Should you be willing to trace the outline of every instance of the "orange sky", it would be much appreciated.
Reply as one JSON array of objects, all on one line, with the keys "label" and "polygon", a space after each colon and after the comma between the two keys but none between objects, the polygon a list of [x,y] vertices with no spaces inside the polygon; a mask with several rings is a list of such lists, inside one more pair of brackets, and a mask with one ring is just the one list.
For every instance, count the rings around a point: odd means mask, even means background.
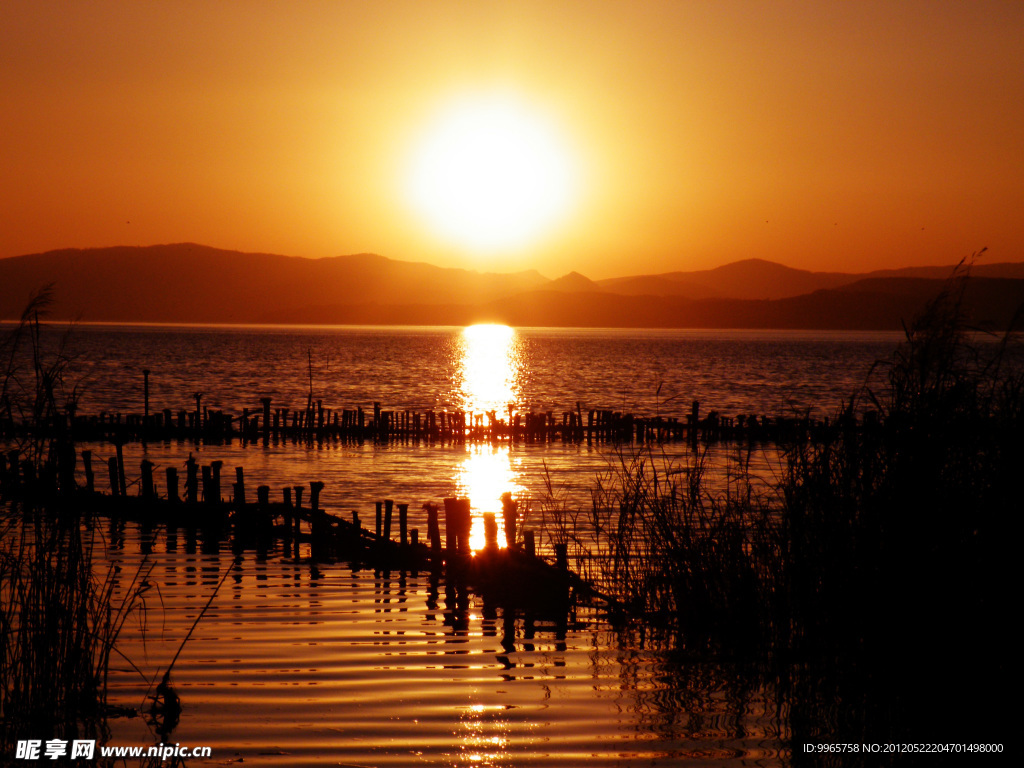
[{"label": "orange sky", "polygon": [[[1020,0],[947,2],[558,2],[474,3],[264,2],[0,2],[0,257],[60,248],[193,241],[224,248],[315,257],[369,251],[395,258],[495,271],[535,268],[552,278],[573,269],[595,278],[711,267],[740,258],[761,257],[808,269],[858,271],[888,266],[951,263],[987,245],[991,261],[1024,261],[1024,5]],[[570,146],[580,183],[570,211],[544,237],[512,250],[485,253],[440,240],[410,209],[401,192],[410,152],[440,104],[455,94],[492,92],[510,92],[547,119]]]}]

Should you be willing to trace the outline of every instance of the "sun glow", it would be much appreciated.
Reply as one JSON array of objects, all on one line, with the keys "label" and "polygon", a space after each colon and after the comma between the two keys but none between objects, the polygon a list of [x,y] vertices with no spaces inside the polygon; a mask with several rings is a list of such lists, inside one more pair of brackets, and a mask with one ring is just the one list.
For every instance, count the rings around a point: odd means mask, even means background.
[{"label": "sun glow", "polygon": [[521,248],[549,232],[568,212],[574,199],[576,182],[571,153],[560,137],[556,127],[525,103],[509,95],[477,95],[450,103],[435,117],[414,149],[406,190],[410,205],[440,237],[478,252],[491,252]]},{"label": "sun glow", "polygon": [[[484,414],[486,419],[509,419],[509,409],[518,397],[522,362],[519,339],[514,329],[503,325],[480,324],[463,328],[459,390],[462,408],[469,414]],[[457,480],[460,494],[470,499],[472,519],[469,545],[475,552],[485,546],[484,513],[494,513],[498,527],[498,546],[504,546],[505,539],[501,497],[503,493],[521,494],[524,489],[519,480],[518,457],[511,453],[510,444],[474,445],[468,447],[467,456],[460,466]]]}]

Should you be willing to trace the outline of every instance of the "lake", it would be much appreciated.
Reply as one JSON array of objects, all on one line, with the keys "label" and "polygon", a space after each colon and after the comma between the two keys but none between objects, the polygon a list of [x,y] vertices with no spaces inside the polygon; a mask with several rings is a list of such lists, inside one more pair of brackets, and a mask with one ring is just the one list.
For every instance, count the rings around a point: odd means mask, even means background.
[{"label": "lake", "polygon": [[[581,606],[567,622],[495,609],[476,595],[424,572],[377,572],[342,563],[308,564],[276,552],[242,551],[237,562],[228,542],[206,540],[200,532],[101,523],[96,526],[101,563],[115,568],[121,592],[141,567],[151,568],[146,611],[124,629],[122,650],[136,668],[118,661],[112,679],[112,701],[139,709],[223,577],[225,581],[174,667],[172,680],[183,707],[169,742],[213,748],[212,758],[188,764],[327,765],[589,765],[788,765],[787,735],[776,690],[737,665],[661,643],[642,627],[616,628],[595,609]],[[613,409],[644,415],[686,415],[693,399],[725,415],[808,413],[827,416],[864,381],[873,362],[890,354],[900,337],[890,333],[744,332],[457,328],[220,328],[79,326],[69,336],[70,382],[79,382],[78,413],[143,411],[143,370],[149,370],[150,409],[192,410],[199,392],[204,406],[237,414],[271,396],[276,407],[303,409],[310,396],[328,408],[461,409],[476,413]],[[263,444],[206,445],[174,440],[124,446],[129,475],[146,458],[160,466],[181,466],[188,457],[245,467],[247,485],[289,486],[322,480],[322,507],[342,515],[353,509],[370,520],[374,501],[386,498],[410,504],[410,526],[425,528],[420,506],[459,494],[471,498],[475,515],[500,508],[499,495],[509,490],[537,517],[549,505],[586,509],[595,480],[633,450],[600,444],[483,444],[332,442],[304,444],[284,440]],[[139,717],[111,720],[111,744],[146,746],[157,739],[152,725]],[[687,445],[655,447],[666,462],[686,461]],[[94,462],[114,455],[111,445],[95,444]],[[753,449],[771,472],[770,448]]]},{"label": "lake", "polygon": [[[676,765],[685,759],[698,765],[782,764],[785,750],[776,720],[777,705],[769,691],[753,686],[730,664],[676,655],[635,633],[617,633],[591,609],[580,609],[569,623],[498,612],[471,593],[457,593],[428,574],[354,570],[345,564],[311,566],[248,552],[234,565],[231,552],[181,532],[145,533],[133,526],[106,534],[106,558],[119,567],[125,585],[140,565],[143,547],[153,567],[145,632],[131,621],[120,648],[149,677],[165,668],[224,573],[227,579],[172,670],[172,682],[183,706],[180,721],[167,740],[172,744],[212,747],[211,764],[314,766],[508,765],[567,766]],[[112,680],[112,702],[138,708],[153,688],[121,661]],[[148,745],[156,741],[152,725],[141,718],[112,720],[111,745]]]},{"label": "lake", "polygon": [[[895,333],[546,329],[470,328],[411,328],[145,327],[84,325],[73,328],[67,346],[80,387],[79,413],[142,413],[144,404],[143,370],[149,370],[151,412],[195,409],[195,393],[201,393],[203,407],[241,414],[243,408],[261,412],[260,397],[272,397],[273,407],[303,410],[310,395],[329,409],[362,408],[371,413],[375,402],[387,409],[492,411],[507,419],[510,406],[516,413],[605,409],[648,415],[685,416],[696,398],[703,413],[829,416],[864,382],[873,362],[891,354],[901,336]],[[324,505],[343,510],[360,509],[382,497],[408,502],[414,515],[424,503],[455,495],[469,496],[482,511],[497,511],[501,492],[511,492],[525,504],[548,497],[579,506],[589,505],[594,478],[620,459],[605,447],[571,443],[470,445],[338,443],[303,445],[285,441],[267,446],[203,445],[181,442],[126,445],[126,465],[135,468],[144,457],[161,466],[182,466],[191,453],[201,462],[223,460],[226,467],[245,466],[247,485],[283,486],[322,480]],[[676,461],[686,446],[665,446],[669,461]],[[109,445],[92,447],[101,461],[113,453]]]}]

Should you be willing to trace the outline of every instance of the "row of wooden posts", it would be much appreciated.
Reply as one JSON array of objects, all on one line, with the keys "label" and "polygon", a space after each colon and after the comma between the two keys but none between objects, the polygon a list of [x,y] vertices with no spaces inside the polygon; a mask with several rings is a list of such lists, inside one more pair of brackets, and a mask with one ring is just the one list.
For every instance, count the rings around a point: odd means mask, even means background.
[{"label": "row of wooden posts", "polygon": [[[363,527],[358,511],[351,512],[351,521],[328,513],[320,508],[321,481],[309,482],[309,507],[303,507],[304,485],[284,486],[281,503],[271,503],[269,485],[257,486],[255,505],[248,502],[243,467],[236,467],[230,502],[222,500],[222,461],[215,460],[201,467],[191,455],[185,464],[184,496],[180,493],[177,467],[165,467],[165,492],[159,495],[151,461],[141,461],[137,493],[129,496],[120,444],[116,454],[106,461],[109,493],[98,492],[91,450],[81,450],[83,485],[76,483],[77,459],[75,450],[56,451],[56,461],[46,461],[37,473],[34,462],[21,458],[16,450],[0,455],[0,499],[68,498],[87,504],[105,501],[114,509],[124,510],[128,501],[140,517],[147,519],[163,516],[170,524],[216,525],[225,522],[229,514],[237,527],[272,533],[275,519],[282,519],[276,530],[298,557],[299,540],[308,540],[313,558],[368,556],[385,565],[397,560],[441,566],[457,562],[465,563],[470,554],[471,502],[465,498],[445,498],[442,505],[424,504],[427,521],[426,543],[421,544],[418,529],[408,527],[408,504],[385,500],[375,502],[375,526],[372,533]],[[521,555],[522,563],[544,565],[537,559],[534,532],[525,529],[519,542],[517,526],[518,505],[509,492],[501,496],[506,552]],[[488,512],[484,517],[485,554],[499,551],[497,516]],[[555,571],[569,578],[566,544],[554,544]],[[396,519],[398,539],[392,540]],[[308,533],[301,530],[306,521]]]},{"label": "row of wooden posts", "polygon": [[[590,409],[584,413],[580,405],[557,416],[554,411],[519,413],[509,410],[508,419],[498,418],[496,413],[472,414],[461,410],[443,411],[384,410],[375,402],[372,414],[359,409],[326,410],[318,399],[303,410],[273,407],[272,398],[261,398],[262,410],[242,408],[239,416],[202,405],[202,394],[195,393],[196,409],[150,413],[124,415],[117,413],[59,416],[60,421],[30,429],[73,434],[76,441],[191,440],[219,443],[240,439],[247,442],[348,440],[384,443],[398,441],[480,442],[510,440],[514,442],[648,442],[691,441],[812,439],[830,424],[827,418],[743,415],[728,417],[712,411],[702,418],[699,401],[694,400],[685,418],[666,416],[647,417],[611,410]],[[31,431],[28,426],[0,421],[0,437],[13,436]],[[867,424],[872,417],[870,412],[864,418]]]}]

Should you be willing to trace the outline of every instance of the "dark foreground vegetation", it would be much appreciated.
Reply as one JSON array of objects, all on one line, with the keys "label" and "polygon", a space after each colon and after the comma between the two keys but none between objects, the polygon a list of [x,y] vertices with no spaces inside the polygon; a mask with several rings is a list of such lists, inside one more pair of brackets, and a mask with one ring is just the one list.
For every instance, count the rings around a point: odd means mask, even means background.
[{"label": "dark foreground vegetation", "polygon": [[1007,689],[1018,650],[1011,641],[1011,618],[1019,604],[1015,560],[1024,450],[1024,377],[1015,334],[982,338],[970,328],[960,305],[968,274],[965,267],[907,331],[905,341],[888,361],[877,363],[884,385],[865,386],[845,403],[822,440],[782,444],[777,477],[762,485],[743,460],[715,468],[699,450],[685,467],[658,459],[650,449],[624,457],[596,489],[593,515],[586,526],[577,518],[561,534],[581,544],[596,532],[605,552],[575,550],[608,588],[645,617],[645,632],[658,634],[676,650],[683,671],[689,658],[719,658],[757,673],[777,694],[783,733],[788,733],[794,764],[926,764],[1001,757],[957,754],[805,754],[804,744],[1004,743],[1009,752],[1016,693]]},{"label": "dark foreground vegetation", "polygon": [[[56,511],[27,501],[18,506],[0,505],[0,742],[4,751],[0,761],[10,757],[18,739],[88,739],[105,741],[109,716],[120,713],[107,703],[107,676],[119,632],[131,615],[144,615],[148,569],[142,566],[115,595],[115,572],[97,573],[92,553],[103,544],[96,529],[72,505]],[[66,423],[66,414],[74,411],[77,392],[64,384],[69,361],[62,348],[45,351],[40,339],[40,318],[49,306],[49,290],[34,296],[14,330],[2,340],[0,406],[8,419],[15,415],[25,423],[38,426],[14,447],[24,472],[35,477],[57,465],[56,457],[63,451],[75,451],[70,436],[53,427]]]}]

